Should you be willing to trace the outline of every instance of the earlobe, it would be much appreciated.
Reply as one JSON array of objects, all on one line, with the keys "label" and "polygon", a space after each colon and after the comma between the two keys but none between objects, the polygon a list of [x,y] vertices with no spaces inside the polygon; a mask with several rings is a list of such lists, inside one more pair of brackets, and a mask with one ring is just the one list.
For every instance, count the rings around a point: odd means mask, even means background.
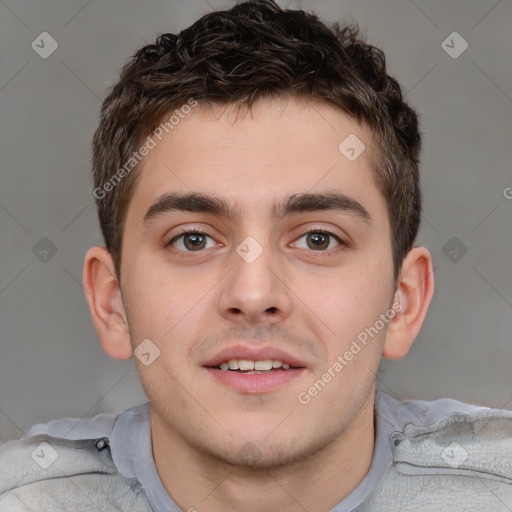
[{"label": "earlobe", "polygon": [[133,353],[130,341],[127,319],[125,310],[111,255],[104,247],[95,246],[88,250],[85,257],[82,279],[85,293],[89,306],[93,322],[104,351],[113,358],[123,360],[132,357]]},{"label": "earlobe", "polygon": [[434,280],[431,255],[425,247],[415,247],[409,251],[403,262],[402,267],[393,302],[393,309],[397,312],[388,327],[382,353],[383,357],[391,359],[400,359],[408,353],[422,325],[432,298],[434,289]]}]

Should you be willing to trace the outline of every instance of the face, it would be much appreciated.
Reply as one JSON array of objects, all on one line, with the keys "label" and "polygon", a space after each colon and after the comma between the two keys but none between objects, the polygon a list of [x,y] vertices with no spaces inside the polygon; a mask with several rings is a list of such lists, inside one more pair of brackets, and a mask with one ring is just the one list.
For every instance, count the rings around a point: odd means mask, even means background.
[{"label": "face", "polygon": [[[250,460],[263,468],[298,461],[343,437],[373,406],[374,385],[386,332],[385,314],[390,311],[394,290],[390,228],[385,201],[375,184],[369,164],[370,134],[355,121],[329,106],[306,104],[284,99],[256,102],[251,113],[238,112],[232,107],[192,110],[144,159],[139,180],[128,210],[123,237],[121,287],[133,350],[145,340],[146,365],[136,358],[141,383],[150,401],[153,426],[172,438],[216,459],[241,466]],[[340,143],[352,133],[367,147],[358,158],[349,160],[339,149]]]}]

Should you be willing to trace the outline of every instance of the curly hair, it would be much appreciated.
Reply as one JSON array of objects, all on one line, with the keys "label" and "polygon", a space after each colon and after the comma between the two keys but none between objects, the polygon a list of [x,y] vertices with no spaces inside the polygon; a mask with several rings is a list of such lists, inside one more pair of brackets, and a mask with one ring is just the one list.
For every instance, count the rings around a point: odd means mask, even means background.
[{"label": "curly hair", "polygon": [[[127,209],[140,173],[138,162],[132,161],[143,141],[162,123],[162,119],[193,101],[205,106],[235,104],[251,106],[258,98],[288,96],[324,103],[339,109],[370,129],[372,134],[371,168],[378,188],[386,201],[390,224],[395,281],[399,273],[403,259],[415,242],[421,215],[421,198],[419,170],[421,143],[417,114],[403,99],[399,83],[387,73],[384,52],[364,41],[357,24],[326,26],[316,14],[298,10],[282,10],[273,0],[252,0],[238,4],[229,10],[210,12],[178,34],[166,33],[159,36],[155,43],[142,47],[122,68],[120,78],[102,104],[100,122],[93,138],[93,170],[96,206],[105,244],[113,259],[117,277],[120,282],[122,237]],[[133,170],[125,168],[131,158]]]}]

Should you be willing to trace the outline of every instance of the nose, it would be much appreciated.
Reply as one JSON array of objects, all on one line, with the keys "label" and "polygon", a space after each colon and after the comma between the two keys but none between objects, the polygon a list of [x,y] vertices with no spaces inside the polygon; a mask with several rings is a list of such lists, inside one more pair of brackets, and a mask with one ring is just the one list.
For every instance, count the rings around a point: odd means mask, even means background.
[{"label": "nose", "polygon": [[286,284],[287,278],[283,266],[278,264],[278,258],[272,255],[270,247],[265,248],[250,238],[247,244],[242,243],[232,255],[232,269],[223,282],[223,286],[219,300],[219,309],[222,316],[231,321],[254,325],[266,323],[271,324],[284,320],[291,314],[291,291]]}]

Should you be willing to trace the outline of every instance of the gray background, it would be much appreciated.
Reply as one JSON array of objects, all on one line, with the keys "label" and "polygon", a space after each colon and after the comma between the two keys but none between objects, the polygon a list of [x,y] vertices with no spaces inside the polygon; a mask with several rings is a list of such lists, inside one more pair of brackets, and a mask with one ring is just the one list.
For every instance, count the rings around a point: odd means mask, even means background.
[{"label": "gray background", "polygon": [[[0,249],[0,440],[21,435],[34,423],[66,416],[89,416],[106,411],[117,411],[146,399],[139,384],[133,360],[121,362],[109,358],[100,348],[80,283],[84,253],[91,245],[102,244],[91,192],[90,145],[102,100],[117,78],[119,69],[140,46],[152,42],[162,32],[177,32],[211,9],[233,4],[211,0],[164,1],[78,0],[54,1],[0,0],[0,223],[2,235]],[[395,0],[383,2],[329,0],[284,2],[280,5],[314,10],[328,21],[358,21],[372,43],[385,49],[390,70],[399,80],[409,102],[421,112],[424,136],[423,173],[425,215],[419,239],[433,254],[436,278],[436,293],[424,326],[410,354],[400,361],[383,361],[378,387],[401,399],[450,397],[512,410],[511,338],[512,312],[511,232],[512,188],[512,0]],[[58,42],[58,48],[47,60],[40,57],[30,45],[45,30]],[[455,30],[470,44],[464,54],[452,59],[441,44]],[[41,262],[36,245],[45,236],[58,251]],[[457,52],[461,44],[449,38],[447,42]]]}]

